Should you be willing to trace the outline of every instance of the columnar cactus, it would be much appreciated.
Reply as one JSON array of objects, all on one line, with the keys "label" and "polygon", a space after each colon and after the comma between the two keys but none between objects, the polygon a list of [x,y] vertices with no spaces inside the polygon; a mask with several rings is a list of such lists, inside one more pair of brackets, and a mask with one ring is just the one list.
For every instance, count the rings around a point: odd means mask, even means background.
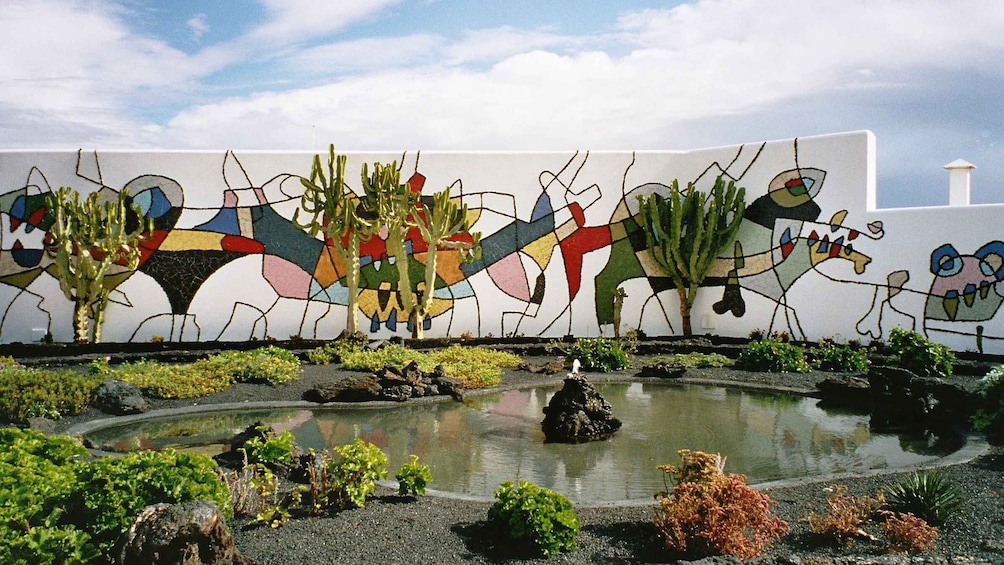
[{"label": "columnar cactus", "polygon": [[[330,144],[327,165],[327,175],[322,167],[320,155],[314,155],[310,177],[300,179],[304,189],[299,208],[294,212],[293,223],[302,229],[307,229],[313,238],[322,233],[327,244],[344,263],[346,267],[345,279],[348,290],[346,329],[347,334],[358,333],[358,301],[360,274],[360,244],[370,238],[377,227],[375,214],[369,214],[362,200],[345,187],[344,176],[346,156],[335,154],[334,146]],[[310,220],[302,224],[298,221],[300,210],[311,215]]]},{"label": "columnar cactus", "polygon": [[[52,268],[65,296],[74,303],[74,325],[76,342],[100,342],[102,324],[111,286],[105,284],[105,277],[111,271],[124,272],[137,270],[140,257],[139,242],[147,238],[152,230],[152,221],[143,219],[142,209],[132,203],[126,190],[117,193],[117,200],[100,202],[99,192],[92,193],[82,201],[78,192],[68,187],[62,187],[54,194],[48,195],[46,206],[54,218],[47,241],[47,252],[54,260]],[[126,227],[129,212],[141,219],[132,231]]]},{"label": "columnar cactus", "polygon": [[[419,339],[423,338],[423,322],[432,305],[436,278],[437,254],[438,250],[455,250],[459,252],[463,261],[468,262],[481,257],[480,232],[469,233],[470,226],[467,219],[468,205],[459,206],[449,198],[451,189],[447,188],[433,195],[433,205],[431,209],[423,203],[415,216],[415,223],[428,246],[425,267],[424,291],[413,312],[414,331],[412,336]],[[455,235],[471,235],[471,241],[452,239]]]},{"label": "columnar cactus", "polygon": [[410,315],[415,312],[417,305],[416,295],[412,288],[409,267],[409,257],[405,242],[409,229],[415,226],[414,214],[420,198],[419,194],[412,192],[409,185],[400,183],[400,172],[395,161],[388,165],[374,163],[374,171],[370,174],[367,165],[363,164],[362,175],[363,188],[370,206],[378,213],[380,231],[386,230],[386,244],[388,255],[393,258],[398,272],[398,296],[402,310]]},{"label": "columnar cactus", "polygon": [[654,193],[648,197],[638,196],[639,206],[638,222],[645,234],[647,246],[653,259],[674,282],[679,296],[684,335],[692,335],[691,312],[699,287],[716,258],[736,237],[745,209],[745,190],[731,181],[726,184],[722,177],[718,177],[709,195],[696,189],[693,183],[689,183],[685,191],[681,191],[677,180],[672,181],[668,199]]}]

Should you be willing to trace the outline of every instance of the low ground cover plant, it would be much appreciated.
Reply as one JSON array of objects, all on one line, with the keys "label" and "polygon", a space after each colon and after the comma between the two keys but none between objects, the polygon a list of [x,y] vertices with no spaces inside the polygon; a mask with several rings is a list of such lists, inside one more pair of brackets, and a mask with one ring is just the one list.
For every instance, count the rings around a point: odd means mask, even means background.
[{"label": "low ground cover plant", "polygon": [[657,494],[658,505],[654,522],[663,539],[666,549],[677,557],[696,558],[720,555],[730,555],[743,559],[755,557],[788,531],[788,524],[773,514],[770,509],[774,502],[766,495],[747,486],[744,475],[724,474],[724,458],[699,451],[680,450],[679,454],[682,463],[679,467],[671,465],[659,465],[666,480],[675,483],[671,490]]},{"label": "low ground cover plant", "polygon": [[952,375],[952,362],[955,356],[946,345],[931,342],[920,333],[894,326],[890,331],[885,348],[895,356],[896,365],[910,371],[919,376],[928,377],[948,377]]},{"label": "low ground cover plant", "polygon": [[334,448],[334,452],[338,455],[338,459],[329,459],[323,463],[327,481],[320,487],[325,506],[341,509],[357,507],[362,508],[365,504],[365,498],[376,489],[376,481],[387,477],[387,458],[380,448],[361,439],[356,439],[353,443]]},{"label": "low ground cover plant", "polygon": [[100,378],[67,369],[59,370],[29,368],[20,366],[12,358],[0,358],[0,422],[23,424],[30,418],[39,417],[58,419],[64,416],[77,414],[84,410],[93,398],[94,392],[101,382]]},{"label": "low ground cover plant", "polygon": [[923,520],[909,513],[904,514],[893,514],[886,517],[883,523],[883,528],[891,553],[901,553],[914,554],[928,552],[936,548],[935,540],[938,536],[938,530]]},{"label": "low ground cover plant", "polygon": [[188,364],[168,364],[145,360],[124,364],[108,369],[107,376],[132,384],[151,397],[160,398],[190,398],[203,396],[226,390],[233,382],[260,382],[275,385],[289,382],[299,377],[301,371],[299,361],[291,352],[276,346],[267,346],[249,351],[228,351]]},{"label": "low ground cover plant", "polygon": [[838,544],[846,544],[855,538],[873,539],[861,526],[872,520],[882,508],[885,503],[884,497],[881,492],[875,497],[865,496],[857,497],[849,496],[847,486],[838,484],[830,487],[831,494],[827,498],[828,513],[820,515],[813,512],[805,519],[811,532],[824,539],[828,539]]},{"label": "low ground cover plant", "polygon": [[287,430],[278,435],[265,425],[254,428],[262,435],[249,438],[242,446],[246,454],[248,462],[252,464],[275,465],[288,465],[292,463],[295,446],[295,439],[292,433]]},{"label": "low ground cover plant", "polygon": [[681,353],[666,355],[659,355],[647,360],[643,366],[667,365],[680,366],[687,368],[719,368],[732,366],[734,362],[726,356],[716,353],[709,354],[698,352],[693,352],[689,353]]},{"label": "low ground cover plant", "polygon": [[488,521],[497,525],[515,542],[545,557],[549,557],[562,551],[572,551],[575,547],[575,539],[580,528],[580,522],[568,499],[555,492],[526,481],[519,481],[517,485],[508,481],[501,484],[494,494],[496,500],[488,511]]},{"label": "low ground cover plant", "polygon": [[631,365],[628,352],[620,341],[601,337],[594,338],[579,338],[572,344],[562,348],[566,362],[570,363],[576,360],[580,361],[582,369],[586,371],[605,372],[611,372],[627,368]]},{"label": "low ground cover plant", "polygon": [[810,371],[811,367],[806,359],[804,349],[800,346],[773,338],[750,341],[740,354],[735,364],[736,368],[755,371],[787,373],[785,372],[802,373]]},{"label": "low ground cover plant", "polygon": [[446,375],[460,380],[465,388],[481,388],[497,386],[501,382],[502,368],[519,366],[521,360],[516,354],[485,348],[466,347],[456,344],[449,347],[424,353],[401,345],[391,344],[376,350],[357,348],[348,350],[341,354],[344,369],[374,372],[388,366],[402,368],[413,362],[417,362],[419,370],[425,373],[432,373],[438,365],[442,365]]}]

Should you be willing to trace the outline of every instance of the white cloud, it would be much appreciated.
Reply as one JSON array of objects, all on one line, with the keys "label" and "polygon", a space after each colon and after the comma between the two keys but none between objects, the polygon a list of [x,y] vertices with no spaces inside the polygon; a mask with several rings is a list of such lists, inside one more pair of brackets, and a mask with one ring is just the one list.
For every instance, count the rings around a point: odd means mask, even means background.
[{"label": "white cloud", "polygon": [[186,22],[186,24],[192,32],[195,39],[201,38],[210,28],[206,15],[201,13],[195,15]]},{"label": "white cloud", "polygon": [[429,34],[415,34],[399,37],[364,38],[356,40],[325,44],[305,49],[290,56],[283,61],[285,68],[298,72],[320,73],[324,75],[352,70],[357,71],[371,71],[389,67],[409,67],[436,57],[437,50],[444,40],[440,37]]},{"label": "white cloud", "polygon": [[390,6],[398,3],[402,0],[336,0],[319,2],[315,0],[260,0],[269,13],[269,20],[251,32],[251,38],[277,44],[297,43],[311,37],[343,29],[356,22],[368,18]]}]

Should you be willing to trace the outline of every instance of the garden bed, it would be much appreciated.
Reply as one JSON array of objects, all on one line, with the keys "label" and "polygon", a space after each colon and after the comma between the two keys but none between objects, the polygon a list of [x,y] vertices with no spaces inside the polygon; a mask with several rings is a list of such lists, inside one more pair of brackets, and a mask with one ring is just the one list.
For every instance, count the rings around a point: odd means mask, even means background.
[{"label": "garden bed", "polygon": [[[442,563],[538,562],[530,557],[511,554],[511,545],[486,526],[489,502],[434,495],[415,500],[399,498],[394,490],[382,488],[364,508],[332,513],[319,517],[292,519],[279,529],[261,528],[243,529],[241,519],[231,525],[240,551],[264,564],[407,562]],[[997,447],[972,461],[945,467],[942,472],[966,494],[965,507],[940,530],[937,549],[928,556],[959,562],[1000,562],[1004,557],[1004,451]],[[552,559],[556,562],[654,562],[665,561],[652,522],[655,505],[651,504],[575,508],[582,522],[576,550]],[[779,503],[775,511],[790,524],[792,531],[760,558],[766,562],[798,563],[810,558],[860,563],[880,559],[884,544],[857,540],[846,546],[818,545],[803,519],[811,512],[824,513],[830,482],[803,481],[795,485],[769,487],[765,492]],[[235,402],[301,400],[305,390],[359,373],[343,371],[334,365],[305,367],[301,379],[277,386],[238,383],[221,392],[199,398],[183,400],[151,400],[152,409]],[[807,393],[831,373],[778,374],[721,369],[689,369],[682,378],[687,381],[760,388],[764,387]],[[839,478],[854,496],[871,495],[908,474],[896,473],[887,475],[849,476]],[[514,388],[544,383],[559,383],[565,374],[545,375],[506,369],[500,388]],[[107,416],[91,408],[81,414],[58,422],[59,431],[78,423]],[[631,369],[609,374],[588,374],[592,378],[631,378],[638,371]],[[542,364],[556,356],[526,356],[525,361]],[[959,376],[952,379],[975,382],[975,377]]]}]

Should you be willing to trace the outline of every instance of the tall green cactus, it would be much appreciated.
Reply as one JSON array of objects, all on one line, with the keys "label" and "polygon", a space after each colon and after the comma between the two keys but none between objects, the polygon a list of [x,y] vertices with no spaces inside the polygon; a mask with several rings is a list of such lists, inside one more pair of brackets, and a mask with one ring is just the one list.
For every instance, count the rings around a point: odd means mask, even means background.
[{"label": "tall green cactus", "polygon": [[416,296],[412,288],[409,267],[409,257],[405,242],[408,230],[415,225],[414,214],[421,195],[412,192],[409,185],[400,183],[400,172],[395,161],[388,165],[374,162],[374,169],[371,175],[365,162],[361,174],[365,195],[370,207],[378,212],[380,230],[386,230],[386,244],[388,255],[393,258],[398,272],[398,294],[401,308],[410,315],[416,311],[417,305]]},{"label": "tall green cactus", "polygon": [[469,242],[448,239],[459,234],[468,234],[470,227],[467,218],[468,208],[466,204],[459,206],[450,199],[450,187],[434,194],[432,209],[421,203],[419,213],[414,215],[416,224],[428,246],[425,267],[425,278],[423,292],[413,312],[413,337],[423,339],[423,322],[432,305],[435,286],[438,250],[457,250],[464,262],[472,261],[481,257],[480,232],[470,233],[473,241]]},{"label": "tall green cactus", "polygon": [[[294,212],[293,223],[302,229],[307,229],[313,238],[322,233],[326,241],[346,266],[345,280],[348,291],[346,331],[350,335],[358,332],[358,301],[360,274],[360,244],[370,238],[377,227],[376,216],[368,212],[363,201],[345,187],[344,176],[346,156],[336,155],[333,143],[329,148],[326,175],[322,166],[320,155],[314,155],[310,177],[300,179],[304,189],[299,208]],[[301,224],[298,219],[301,210],[310,215],[309,221]]]},{"label": "tall green cactus", "polygon": [[[102,202],[98,192],[92,193],[82,201],[78,192],[69,187],[62,187],[54,194],[47,195],[46,209],[55,217],[49,232],[46,250],[53,259],[52,269],[66,298],[74,303],[74,318],[75,340],[80,343],[99,342],[111,287],[104,282],[110,271],[127,272],[136,271],[140,257],[139,242],[147,238],[152,230],[152,220],[143,218],[142,210],[130,200],[127,190],[117,193],[117,200]],[[132,231],[126,227],[130,211],[140,220]],[[93,319],[93,331],[89,328]]]},{"label": "tall green cactus", "polygon": [[684,335],[692,336],[691,311],[700,285],[717,257],[736,237],[745,209],[745,190],[731,181],[726,184],[722,177],[718,177],[709,195],[696,189],[693,183],[689,183],[685,191],[681,191],[677,180],[672,181],[668,199],[654,193],[647,198],[638,195],[639,206],[638,223],[642,228],[651,257],[674,282],[679,296]]}]

